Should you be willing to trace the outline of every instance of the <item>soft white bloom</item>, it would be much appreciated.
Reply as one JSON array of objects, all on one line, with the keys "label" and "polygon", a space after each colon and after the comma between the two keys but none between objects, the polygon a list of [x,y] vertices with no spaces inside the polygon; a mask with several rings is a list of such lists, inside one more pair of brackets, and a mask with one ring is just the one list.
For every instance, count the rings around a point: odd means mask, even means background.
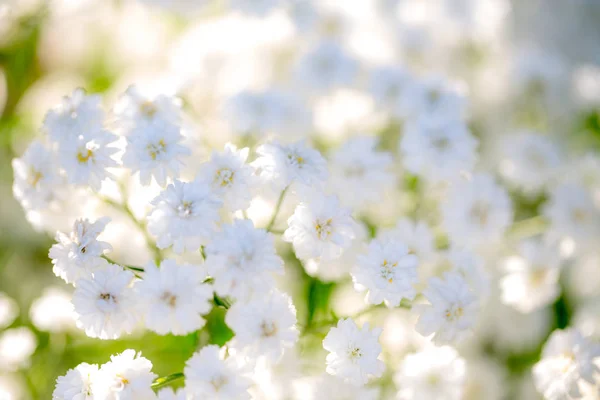
[{"label": "soft white bloom", "polygon": [[151,262],[144,267],[144,279],[136,285],[137,296],[142,303],[145,325],[149,329],[162,335],[169,333],[177,335],[185,335],[202,328],[206,321],[201,317],[210,311],[211,306],[208,300],[213,298],[213,292],[211,287],[203,282],[205,276],[199,266],[191,265],[178,265],[176,261],[168,259],[161,262],[160,269]]},{"label": "soft white bloom", "polygon": [[447,200],[442,204],[443,224],[449,235],[450,241],[454,244],[461,245],[471,248],[476,248],[495,245],[503,236],[505,231],[512,221],[513,213],[511,201],[505,189],[498,185],[490,175],[477,174],[469,181],[465,181],[452,186]]},{"label": "soft white bloom", "polygon": [[71,302],[71,294],[57,287],[51,287],[45,289],[41,296],[33,302],[29,311],[30,318],[34,326],[41,331],[58,332],[70,330],[75,327],[75,316],[73,310],[73,306]]},{"label": "soft white bloom", "polygon": [[162,125],[166,122],[176,126],[180,125],[181,121],[181,100],[177,98],[164,94],[160,94],[152,96],[145,92],[139,87],[132,85],[119,97],[112,110],[118,132],[124,135],[129,135],[134,128],[140,128],[151,125],[158,122]]},{"label": "soft white bloom", "polygon": [[434,76],[421,80],[412,82],[412,84],[408,86],[406,95],[410,100],[409,110],[412,118],[424,117],[432,119],[452,120],[457,119],[462,120],[466,114],[467,102],[461,86],[439,77]]},{"label": "soft white bloom", "polygon": [[19,314],[19,307],[16,301],[4,293],[0,291],[0,329],[3,329],[8,326],[12,324]]},{"label": "soft white bloom", "polygon": [[148,229],[152,235],[157,236],[157,246],[161,249],[173,246],[173,251],[180,254],[184,251],[197,251],[201,245],[207,243],[215,228],[219,215],[219,210],[222,204],[208,184],[197,182],[187,183],[176,180],[151,201],[155,208],[148,217]]},{"label": "soft white bloom", "polygon": [[71,369],[63,376],[57,378],[55,390],[54,389],[52,400],[96,400],[92,391],[92,385],[97,378],[98,374],[98,366],[94,364],[81,363],[73,369]]},{"label": "soft white bloom", "polygon": [[39,141],[33,141],[21,157],[13,159],[12,164],[14,172],[13,194],[25,209],[32,209],[45,208],[55,197],[55,193],[56,187],[62,183],[61,177],[59,176],[53,153]]},{"label": "soft white bloom", "polygon": [[370,304],[379,304],[383,302],[389,307],[398,307],[402,299],[412,300],[415,296],[416,292],[413,286],[417,281],[417,268],[418,260],[416,256],[409,253],[409,248],[401,242],[390,240],[372,240],[366,253],[358,256],[357,263],[351,273],[355,289],[361,292],[367,290],[366,302]]},{"label": "soft white bloom", "polygon": [[111,356],[111,360],[105,364],[101,366],[99,373],[92,383],[92,387],[94,399],[107,400],[155,400],[156,396],[151,387],[151,385],[157,375],[152,372],[152,363],[133,350],[127,349],[123,353]]},{"label": "soft white bloom", "polygon": [[85,138],[89,138],[87,135],[102,127],[104,120],[104,113],[101,107],[101,97],[97,95],[87,95],[83,89],[75,89],[70,97],[65,95],[60,103],[48,112],[44,120],[43,127],[43,131],[48,134],[49,138],[60,147],[78,141],[81,137]]},{"label": "soft white bloom", "polygon": [[274,184],[274,186],[281,189],[293,183],[296,183],[304,187],[314,188],[322,186],[328,177],[327,164],[325,160],[318,151],[306,146],[303,141],[290,144],[285,144],[273,142],[259,146],[257,149],[258,158],[253,164],[262,178]]},{"label": "soft white bloom", "polygon": [[395,176],[391,173],[392,159],[391,153],[376,151],[376,137],[358,137],[349,140],[332,154],[330,166],[331,175],[330,180],[330,185],[334,193],[338,194],[343,204],[349,207],[360,207],[380,201],[386,189],[393,188],[396,182]]},{"label": "soft white bloom", "polygon": [[350,86],[353,82],[358,71],[358,66],[356,61],[348,55],[340,45],[332,41],[323,41],[301,57],[297,66],[296,76],[300,83],[316,91],[325,91],[342,86]]},{"label": "soft white bloom", "polygon": [[502,301],[523,313],[527,313],[552,303],[560,294],[559,278],[561,263],[561,258],[554,247],[540,241],[531,240],[521,244],[519,255],[508,258],[505,264],[507,273],[500,282],[502,293]]},{"label": "soft white bloom", "polygon": [[272,235],[264,230],[255,228],[251,220],[243,220],[234,220],[232,224],[223,225],[221,232],[216,233],[211,242],[206,248],[206,259],[205,266],[209,275],[214,278],[214,287],[217,293],[225,296],[229,295],[238,298],[245,298],[255,292],[259,293],[270,288],[273,284],[273,273],[283,274],[283,262],[276,252]]},{"label": "soft white bloom", "polygon": [[58,152],[57,159],[66,176],[68,183],[78,185],[87,185],[95,191],[100,190],[102,181],[113,176],[107,170],[107,168],[116,168],[118,165],[112,156],[119,150],[115,147],[110,145],[118,138],[113,134],[103,130],[99,126],[95,131],[93,127],[88,127],[89,132],[85,132],[80,136],[62,144]]},{"label": "soft white bloom", "polygon": [[457,119],[437,118],[426,115],[405,125],[399,144],[399,150],[403,157],[402,161],[407,170],[432,182],[456,181],[463,173],[472,171],[477,159],[477,149],[478,141],[469,131],[465,123]]},{"label": "soft white bloom", "polygon": [[104,339],[116,339],[124,333],[131,333],[139,318],[138,306],[134,291],[131,286],[134,276],[130,271],[123,270],[121,266],[113,264],[108,265],[93,272],[91,277],[78,280],[76,289],[72,300],[77,319],[77,325],[84,330],[89,337]]},{"label": "soft white bloom", "polygon": [[256,179],[254,175],[254,169],[246,163],[248,157],[249,149],[245,148],[239,150],[232,144],[227,144],[223,152],[213,152],[210,160],[202,165],[196,179],[204,182],[210,185],[215,193],[223,199],[224,204],[224,208],[230,211],[245,210],[249,207],[253,192],[255,188]]},{"label": "soft white bloom", "polygon": [[240,360],[235,356],[231,354],[225,359],[225,352],[214,345],[208,345],[203,348],[192,356],[186,363],[184,370],[186,381],[186,387],[189,393],[195,397],[202,398],[208,398],[218,400],[237,400],[250,399],[249,389],[251,382],[245,375],[245,370],[241,367]]},{"label": "soft white bloom", "polygon": [[570,183],[566,183],[551,189],[550,198],[543,208],[543,214],[549,219],[551,232],[561,238],[568,238],[575,241],[576,246],[586,248],[596,245],[596,239],[600,233],[600,210],[590,192],[584,187],[578,184]]},{"label": "soft white bloom", "polygon": [[434,244],[434,235],[427,223],[423,221],[413,221],[407,218],[402,218],[397,221],[395,228],[389,229],[384,229],[377,235],[377,239],[384,241],[389,240],[400,242],[408,247],[410,254],[416,255],[420,264],[430,261],[434,255],[435,251]]},{"label": "soft white bloom", "polygon": [[97,239],[111,219],[107,217],[103,217],[94,222],[84,219],[78,219],[74,222],[72,231],[68,234],[57,232],[55,239],[58,242],[52,246],[49,252],[49,256],[52,260],[54,274],[69,283],[74,283],[79,279],[89,277],[93,271],[107,263],[102,257],[105,252],[112,250],[112,246],[108,243]]},{"label": "soft white bloom", "polygon": [[519,188],[526,194],[535,194],[546,188],[553,178],[557,177],[562,160],[561,157],[560,148],[549,137],[534,133],[528,132],[521,132],[506,139],[503,145],[502,159],[499,166],[499,170],[503,177],[510,184]]},{"label": "soft white bloom", "polygon": [[277,361],[282,355],[285,348],[290,348],[297,342],[299,333],[296,327],[296,310],[289,296],[274,289],[273,291],[265,295],[258,294],[247,301],[238,301],[228,310],[225,321],[235,334],[233,347],[242,350],[247,356],[254,357],[264,356],[273,361]]},{"label": "soft white bloom", "polygon": [[246,90],[238,93],[227,100],[223,112],[225,117],[235,133],[241,136],[248,136],[261,137],[271,134],[278,134],[285,123],[283,111],[281,106],[280,99],[273,95],[273,92],[259,92]]},{"label": "soft white bloom", "polygon": [[378,340],[382,330],[379,328],[369,329],[369,324],[365,323],[360,329],[352,319],[343,319],[338,322],[337,327],[332,327],[323,341],[323,346],[329,353],[326,358],[327,364],[327,373],[337,376],[349,383],[359,386],[366,384],[371,376],[380,378],[385,368],[385,364],[378,358],[382,350]]},{"label": "soft white bloom", "polygon": [[37,344],[37,339],[35,335],[29,328],[22,327],[7,329],[0,334],[0,370],[6,370],[10,371],[29,366],[30,358],[36,350]]},{"label": "soft white bloom", "polygon": [[412,91],[410,89],[414,79],[407,71],[397,67],[380,67],[371,72],[369,87],[369,91],[379,106],[383,107],[395,118],[402,119],[408,116],[409,111],[412,111],[410,105],[413,100],[406,95]]},{"label": "soft white bloom", "polygon": [[424,336],[432,335],[433,342],[439,345],[459,342],[471,334],[479,309],[478,299],[472,291],[467,282],[460,274],[451,272],[444,274],[443,280],[436,277],[430,278],[428,287],[422,293],[430,304],[418,304],[413,307],[420,315],[415,329]]},{"label": "soft white bloom", "polygon": [[466,363],[453,348],[448,346],[437,347],[429,346],[423,350],[417,353],[407,355],[402,362],[400,369],[394,378],[395,382],[399,389],[398,398],[402,400],[461,400],[463,395],[466,376]]},{"label": "soft white bloom", "polygon": [[580,332],[574,329],[568,330],[557,330],[550,337],[544,347],[541,359],[533,368],[533,375],[536,388],[547,400],[583,399],[582,387],[586,385],[597,386],[600,369],[598,365],[600,354],[600,345],[582,336]]},{"label": "soft white bloom", "polygon": [[157,394],[158,400],[189,400],[192,398],[187,395],[185,388],[181,388],[175,391],[174,389],[167,387],[159,390]]},{"label": "soft white bloom", "polygon": [[325,374],[314,377],[309,377],[296,381],[294,386],[296,395],[293,399],[302,400],[320,400],[324,399],[331,400],[376,400],[380,398],[380,390],[376,387],[358,387],[335,376]]},{"label": "soft white bloom", "polygon": [[322,260],[330,260],[339,257],[345,249],[349,248],[355,235],[355,222],[352,217],[349,210],[340,206],[338,198],[334,196],[313,195],[308,203],[302,202],[296,208],[293,215],[288,220],[288,227],[284,233],[284,240],[292,243],[297,257],[301,259],[309,259],[318,257]]},{"label": "soft white bloom", "polygon": [[440,276],[445,272],[454,272],[461,276],[467,283],[472,291],[473,291],[480,301],[487,299],[490,294],[490,277],[485,268],[485,260],[474,252],[464,249],[451,248],[450,250],[439,254],[442,262]]},{"label": "soft white bloom", "polygon": [[183,165],[182,158],[192,153],[189,149],[180,143],[184,140],[180,127],[169,122],[159,120],[151,124],[138,125],[132,129],[127,137],[127,144],[122,160],[125,167],[129,168],[134,172],[138,172],[142,185],[150,185],[152,178],[162,187],[166,185],[168,178],[177,179]]}]

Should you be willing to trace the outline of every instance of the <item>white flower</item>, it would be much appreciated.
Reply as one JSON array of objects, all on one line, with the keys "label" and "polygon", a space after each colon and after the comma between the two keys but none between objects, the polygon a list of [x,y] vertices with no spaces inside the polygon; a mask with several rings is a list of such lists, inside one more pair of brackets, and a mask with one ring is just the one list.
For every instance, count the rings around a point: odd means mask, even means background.
[{"label": "white flower", "polygon": [[445,272],[454,272],[461,276],[466,281],[470,288],[477,297],[481,301],[489,297],[490,287],[490,277],[485,269],[484,260],[475,253],[465,249],[452,248],[448,251],[440,254],[441,258],[447,263]]},{"label": "white flower", "polygon": [[284,233],[284,240],[292,243],[297,257],[301,259],[319,258],[323,260],[330,260],[338,257],[350,246],[355,235],[354,230],[355,222],[351,216],[349,210],[341,207],[336,196],[313,195],[309,203],[300,203],[296,208],[293,215],[288,220],[288,227]]},{"label": "white flower", "polygon": [[163,260],[158,268],[152,263],[147,264],[144,269],[144,279],[136,285],[138,297],[142,302],[144,310],[145,324],[147,328],[162,335],[169,333],[177,335],[185,335],[202,328],[206,322],[200,315],[208,313],[211,307],[208,300],[213,298],[213,291],[209,285],[202,283],[204,276],[199,266],[189,265],[179,265],[173,260]]},{"label": "white flower", "polygon": [[564,330],[557,330],[551,335],[544,347],[541,359],[533,368],[533,375],[536,388],[547,400],[583,399],[582,389],[588,385],[595,386],[597,391],[600,355],[600,345],[582,336],[580,332],[574,329]]},{"label": "white flower", "polygon": [[61,177],[59,176],[53,153],[48,149],[39,141],[34,141],[29,146],[21,158],[17,158],[12,161],[12,165],[14,172],[13,194],[25,209],[44,209],[54,199],[56,186],[60,185],[62,181]]},{"label": "white flower", "polygon": [[176,180],[151,202],[156,207],[148,217],[148,229],[150,233],[157,237],[157,246],[161,249],[173,246],[173,251],[180,254],[184,251],[197,251],[201,245],[206,243],[212,234],[219,216],[219,209],[222,203],[207,184],[197,182],[187,183]]},{"label": "white flower", "polygon": [[253,15],[259,17],[263,17],[282,3],[282,0],[229,0],[232,9],[241,11],[246,14]]},{"label": "white flower", "polygon": [[411,92],[408,90],[413,83],[413,79],[408,72],[400,68],[394,67],[380,67],[371,72],[369,90],[371,94],[380,107],[383,107],[395,117],[401,119],[405,118],[410,110],[411,99],[406,94]]},{"label": "white flower", "polygon": [[115,147],[109,146],[118,138],[113,134],[103,130],[100,126],[93,131],[94,127],[89,127],[88,130],[78,137],[62,144],[59,150],[57,159],[65,173],[69,183],[77,185],[88,185],[95,191],[99,191],[103,180],[112,176],[107,170],[107,168],[115,168],[119,164],[111,157],[119,150]]},{"label": "white flower", "polygon": [[221,295],[229,295],[238,298],[245,298],[254,292],[259,293],[264,290],[268,290],[273,284],[273,273],[283,274],[283,262],[276,252],[272,236],[264,230],[255,228],[251,220],[234,220],[232,224],[223,225],[221,232],[216,233],[211,242],[206,248],[206,259],[205,266],[209,275],[214,278],[214,289]]},{"label": "white flower", "polygon": [[382,199],[386,189],[393,188],[396,182],[395,177],[390,171],[392,164],[392,155],[386,152],[376,151],[376,137],[358,137],[349,140],[342,145],[331,157],[330,169],[331,173],[330,181],[333,192],[337,194],[344,205],[354,208],[372,204]]},{"label": "white flower", "polygon": [[400,242],[407,246],[410,253],[416,255],[420,264],[430,261],[434,255],[435,251],[434,246],[434,236],[429,226],[423,221],[413,221],[407,218],[402,218],[397,221],[395,228],[383,230],[378,234],[377,239],[384,241],[391,240]]},{"label": "white flower", "polygon": [[27,327],[20,327],[4,330],[0,335],[0,370],[13,371],[22,368],[29,367],[31,357],[34,353],[37,347],[37,339],[35,334]]},{"label": "white flower", "polygon": [[70,97],[66,96],[62,99],[61,103],[48,112],[44,120],[43,129],[52,141],[62,147],[76,141],[81,137],[87,137],[87,134],[101,127],[104,121],[104,113],[101,107],[101,97],[97,95],[87,95],[83,89],[75,89]]},{"label": "white flower", "polygon": [[352,319],[343,319],[338,322],[337,327],[332,327],[323,341],[323,346],[329,353],[326,358],[327,364],[327,373],[337,376],[352,384],[359,386],[366,384],[371,376],[380,378],[385,368],[385,364],[378,358],[382,350],[378,340],[382,330],[379,328],[369,329],[369,324],[365,323],[360,329]]},{"label": "white flower", "polygon": [[138,125],[132,129],[127,137],[127,145],[122,158],[123,164],[134,172],[139,172],[140,180],[143,185],[149,186],[153,177],[161,187],[166,185],[168,178],[175,179],[179,177],[180,170],[183,166],[182,157],[191,154],[190,150],[181,144],[184,139],[179,126],[160,120],[150,124]]},{"label": "white flower", "polygon": [[394,378],[396,384],[399,388],[398,398],[402,400],[461,400],[463,395],[466,376],[466,363],[453,348],[448,346],[437,347],[430,346],[419,352],[407,355],[402,362],[400,369]]},{"label": "white flower", "polygon": [[152,96],[144,92],[139,87],[132,85],[120,96],[112,110],[119,133],[126,135],[130,134],[133,129],[151,125],[157,122],[164,124],[166,122],[176,126],[181,124],[181,100],[177,98],[164,94],[160,94]]},{"label": "white flower", "polygon": [[433,119],[450,120],[457,119],[462,120],[468,105],[461,86],[442,78],[434,76],[424,80],[414,81],[408,86],[406,95],[410,102],[408,109],[411,118],[416,118],[423,117]]},{"label": "white flower", "polygon": [[528,313],[536,309],[552,303],[560,295],[560,287],[558,282],[560,271],[561,259],[555,248],[540,241],[528,241],[521,244],[519,252],[520,256],[509,257],[506,261],[507,274],[500,282],[503,303],[510,305],[521,312]]},{"label": "white flower", "polygon": [[478,142],[469,131],[465,123],[457,119],[435,118],[427,115],[405,125],[399,144],[399,150],[403,157],[403,163],[407,170],[432,182],[455,181],[463,173],[472,171],[477,159],[476,151]]},{"label": "white flower", "polygon": [[92,385],[98,374],[98,366],[94,364],[81,363],[76,367],[67,371],[66,375],[58,377],[53,395],[52,400],[95,400],[92,390]]},{"label": "white flower", "polygon": [[167,387],[159,390],[157,394],[158,400],[191,400],[192,398],[187,395],[185,388],[181,388],[176,391],[174,389]]},{"label": "white flower", "polygon": [[331,400],[376,400],[380,398],[380,388],[376,387],[358,387],[335,376],[324,374],[314,377],[303,378],[295,382],[296,396],[294,399],[303,400],[320,400],[324,399]]},{"label": "white flower", "polygon": [[36,328],[41,331],[58,332],[70,330],[75,327],[75,316],[73,310],[73,306],[71,302],[71,294],[57,287],[50,287],[45,289],[42,295],[33,302],[29,311],[30,320]]},{"label": "white flower", "polygon": [[92,388],[95,400],[155,400],[156,396],[151,387],[152,382],[158,376],[152,372],[152,363],[147,359],[142,357],[140,353],[136,354],[135,350],[127,349],[123,353],[111,356],[111,360],[101,367],[97,377],[92,384]]},{"label": "white flower", "polygon": [[389,307],[397,307],[403,298],[411,300],[415,297],[416,292],[413,286],[417,281],[417,268],[418,260],[416,256],[409,253],[408,247],[401,242],[390,240],[383,241],[374,240],[370,243],[367,253],[358,256],[357,264],[351,272],[355,289],[361,292],[367,290],[366,302],[370,304],[380,304],[384,302]]},{"label": "white flower", "polygon": [[52,246],[49,252],[49,256],[52,260],[54,274],[69,283],[75,283],[78,279],[90,277],[93,271],[99,267],[106,265],[106,261],[102,257],[105,252],[112,250],[112,246],[108,243],[97,239],[111,219],[107,217],[103,217],[93,223],[86,219],[79,219],[74,222],[72,231],[68,235],[57,231],[56,238],[57,243]]},{"label": "white flower", "polygon": [[566,183],[553,188],[550,194],[550,199],[543,209],[543,213],[550,221],[550,231],[561,238],[568,238],[575,241],[578,246],[585,248],[596,246],[596,239],[600,233],[600,210],[596,204],[594,199],[588,190],[579,184]]},{"label": "white flower", "polygon": [[318,151],[308,147],[302,141],[287,145],[276,142],[269,143],[259,146],[257,150],[258,158],[253,164],[256,168],[262,178],[281,189],[295,182],[304,187],[314,188],[322,186],[328,177],[326,161]]},{"label": "white flower", "polygon": [[0,330],[5,328],[12,324],[19,314],[19,307],[17,302],[13,299],[4,293],[0,291]]},{"label": "white flower", "polygon": [[556,176],[562,161],[561,158],[560,149],[549,137],[529,132],[519,132],[506,139],[503,145],[502,159],[499,166],[499,170],[503,177],[507,181],[512,185],[517,187],[527,194],[535,194],[544,189]]},{"label": "white flower", "polygon": [[107,266],[93,272],[91,278],[84,278],[77,281],[77,286],[72,300],[77,318],[77,325],[84,330],[89,337],[104,339],[116,339],[124,333],[131,333],[138,321],[138,304],[131,286],[134,275],[130,272],[115,264],[108,264]]},{"label": "white flower", "polygon": [[210,345],[203,348],[192,356],[186,363],[184,370],[186,381],[186,387],[189,393],[195,397],[219,400],[237,400],[250,399],[250,395],[248,391],[251,381],[245,376],[245,372],[236,356],[230,355],[225,359],[225,352],[214,345]]},{"label": "white flower", "polygon": [[423,292],[424,297],[428,300],[429,304],[418,304],[413,307],[420,315],[415,329],[423,336],[432,335],[433,342],[439,345],[459,342],[471,334],[479,308],[478,300],[465,280],[459,273],[444,273],[444,280],[434,277],[429,280],[429,286]]},{"label": "white flower", "polygon": [[339,45],[332,41],[323,41],[307,53],[299,60],[296,73],[299,81],[301,85],[305,85],[316,91],[325,91],[342,86],[350,86],[353,82],[357,74],[358,68],[357,62],[347,54]]},{"label": "white flower", "polygon": [[273,361],[277,361],[283,354],[284,349],[292,347],[298,339],[299,332],[296,327],[296,310],[289,296],[278,291],[274,290],[266,295],[258,294],[246,302],[238,301],[228,310],[225,321],[235,334],[233,348],[240,348],[247,356],[254,357],[264,356]]},{"label": "white flower", "polygon": [[465,181],[452,186],[446,202],[442,204],[443,224],[449,235],[450,240],[453,244],[462,245],[469,248],[475,248],[496,245],[512,221],[513,212],[511,201],[505,189],[498,185],[491,175],[477,174],[469,181]]},{"label": "white flower", "polygon": [[213,152],[210,160],[202,165],[196,179],[204,182],[210,185],[216,194],[223,199],[225,208],[231,211],[244,210],[249,207],[255,183],[254,169],[246,163],[248,157],[249,149],[245,148],[238,150],[233,144],[227,144],[223,152]]}]

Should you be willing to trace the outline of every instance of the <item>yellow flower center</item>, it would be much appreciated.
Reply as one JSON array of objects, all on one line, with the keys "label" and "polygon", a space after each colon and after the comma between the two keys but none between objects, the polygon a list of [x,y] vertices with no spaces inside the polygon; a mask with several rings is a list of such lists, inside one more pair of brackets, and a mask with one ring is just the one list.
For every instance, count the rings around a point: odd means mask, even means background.
[{"label": "yellow flower center", "polygon": [[80,151],[77,154],[77,159],[80,164],[83,164],[88,163],[89,159],[93,159],[94,154],[92,150],[88,149],[87,148],[84,152]]}]

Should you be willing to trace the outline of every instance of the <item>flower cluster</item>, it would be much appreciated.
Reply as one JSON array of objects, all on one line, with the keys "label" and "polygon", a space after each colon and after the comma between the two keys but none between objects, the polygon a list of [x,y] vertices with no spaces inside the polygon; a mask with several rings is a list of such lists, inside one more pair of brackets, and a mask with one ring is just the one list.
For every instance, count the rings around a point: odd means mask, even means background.
[{"label": "flower cluster", "polygon": [[[595,245],[600,237],[600,156],[567,148],[548,128],[565,126],[556,102],[563,70],[532,50],[508,65],[495,61],[505,49],[501,34],[509,8],[505,0],[435,0],[426,6],[417,0],[368,2],[355,8],[334,1],[230,0],[211,10],[209,1],[138,0],[131,12],[158,19],[158,8],[178,13],[182,32],[172,32],[168,63],[145,59],[144,64],[169,65],[153,83],[132,79],[103,95],[77,88],[46,111],[37,136],[13,162],[13,194],[33,227],[56,238],[48,253],[54,274],[70,289],[46,291],[29,313],[38,331],[63,331],[104,341],[126,339],[129,346],[148,332],[178,346],[185,359],[174,371],[164,371],[147,351],[124,350],[102,365],[80,363],[57,378],[53,400],[328,399],[474,400],[533,397],[534,390],[548,400],[597,399],[600,395],[599,251]],[[0,334],[0,371],[24,368],[36,345],[31,333],[12,329]],[[15,304],[0,292],[0,329],[10,325],[16,317]],[[511,77],[506,93],[494,93],[489,80],[501,80],[499,70]]]}]

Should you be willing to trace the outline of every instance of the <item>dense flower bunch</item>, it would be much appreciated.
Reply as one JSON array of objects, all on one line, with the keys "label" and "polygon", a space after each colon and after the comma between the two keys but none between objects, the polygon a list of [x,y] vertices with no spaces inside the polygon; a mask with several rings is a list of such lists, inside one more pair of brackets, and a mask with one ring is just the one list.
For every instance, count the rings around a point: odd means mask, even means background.
[{"label": "dense flower bunch", "polygon": [[[111,340],[137,335],[145,330],[161,335],[201,335],[215,310],[221,311],[232,336],[223,345],[202,341],[180,369],[159,378],[151,361],[132,348],[111,356],[104,365],[82,363],[57,378],[53,400],[238,399],[383,399],[422,400],[501,399],[506,372],[485,357],[490,353],[526,351],[546,341],[527,382],[547,400],[600,399],[600,334],[594,291],[600,290],[596,269],[600,234],[600,159],[596,154],[572,155],[554,137],[532,129],[518,129],[491,146],[473,121],[478,117],[487,129],[490,117],[477,108],[487,100],[471,81],[471,98],[464,85],[439,74],[420,74],[415,65],[432,63],[431,54],[450,56],[469,43],[474,48],[492,46],[508,10],[502,0],[478,1],[457,11],[448,0],[437,1],[430,25],[445,25],[453,35],[437,37],[409,19],[409,2],[395,5],[406,32],[398,34],[406,64],[378,58],[343,41],[362,20],[316,2],[230,0],[231,15],[193,27],[176,49],[174,79],[167,85],[133,84],[113,98],[76,89],[45,113],[39,135],[14,162],[14,194],[33,226],[56,236],[49,253],[54,274],[74,288],[70,304],[77,328],[91,338]],[[510,101],[531,95],[553,112],[552,74],[540,67],[516,65]],[[250,33],[251,55],[233,43],[189,61],[195,47],[213,49],[206,39],[239,23]],[[337,286],[349,289],[336,313],[327,294],[323,315],[317,315],[316,290]],[[143,1],[185,14],[202,13],[205,1]],[[572,327],[552,331],[551,308],[578,308]],[[283,37],[263,37],[258,24],[276,24]],[[300,278],[310,282],[307,306],[295,283]],[[389,0],[375,19],[398,28],[383,15],[394,2]],[[570,286],[578,287],[580,298],[566,305]],[[233,85],[238,73],[255,82]]]}]

